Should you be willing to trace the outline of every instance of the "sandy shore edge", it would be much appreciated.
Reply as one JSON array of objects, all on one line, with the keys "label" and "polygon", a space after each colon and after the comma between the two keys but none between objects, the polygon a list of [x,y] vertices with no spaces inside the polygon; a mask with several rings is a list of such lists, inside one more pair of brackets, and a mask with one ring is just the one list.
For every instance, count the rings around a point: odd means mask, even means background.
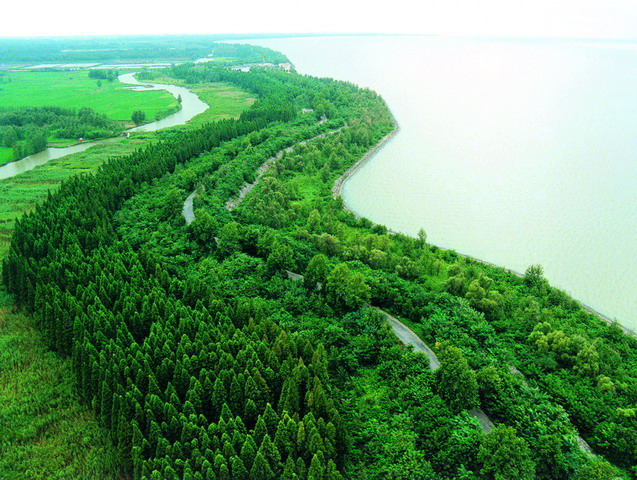
[{"label": "sandy shore edge", "polygon": [[[342,190],[345,183],[380,150],[399,133],[400,129],[399,125],[392,113],[392,119],[394,126],[391,132],[390,132],[384,137],[371,149],[366,152],[364,156],[348,169],[334,183],[332,190],[333,197],[336,198],[342,195]],[[345,208],[357,217],[359,216],[345,204]]]}]

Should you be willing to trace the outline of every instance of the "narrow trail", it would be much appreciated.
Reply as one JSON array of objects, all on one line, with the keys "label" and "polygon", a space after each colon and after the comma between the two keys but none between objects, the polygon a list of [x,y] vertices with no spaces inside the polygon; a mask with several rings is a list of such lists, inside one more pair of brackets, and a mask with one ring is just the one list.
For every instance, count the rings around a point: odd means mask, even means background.
[{"label": "narrow trail", "polygon": [[428,357],[431,370],[435,371],[440,367],[440,363],[434,351],[426,344],[410,329],[400,321],[383,310],[379,308],[377,310],[384,315],[389,322],[398,338],[405,344],[413,346],[415,351],[422,352]]},{"label": "narrow trail", "polygon": [[186,199],[182,211],[182,215],[184,216],[187,226],[194,221],[195,217],[194,211],[194,207],[193,205],[196,194],[196,189]]},{"label": "narrow trail", "polygon": [[[385,316],[397,336],[404,344],[413,346],[415,351],[422,352],[428,357],[431,370],[435,371],[440,367],[440,363],[434,351],[426,344],[408,327],[397,319],[380,308],[376,309]],[[484,434],[489,433],[495,425],[481,408],[475,408],[467,411],[478,420]]]},{"label": "narrow trail", "polygon": [[240,191],[237,197],[234,198],[227,201],[225,205],[228,210],[231,211],[237,207],[251,190],[257,185],[264,174],[270,169],[274,162],[282,157],[284,153],[290,153],[297,147],[301,145],[305,145],[309,142],[315,140],[340,132],[344,127],[340,128],[323,133],[311,138],[300,142],[284,149],[268,159],[258,168],[255,180],[251,183],[244,185]]},{"label": "narrow trail", "polygon": [[[276,154],[268,158],[257,170],[257,175],[254,181],[243,186],[236,197],[228,200],[225,204],[226,210],[231,211],[238,207],[243,200],[251,190],[255,188],[265,173],[271,168],[275,161],[281,159],[284,153],[289,153],[293,152],[295,148],[301,145],[305,145],[309,142],[335,134],[348,127],[344,126],[337,129],[325,132],[309,139],[301,141],[276,153]],[[195,219],[194,207],[193,203],[197,193],[196,189],[185,200],[182,210],[187,226]],[[322,119],[319,124],[326,122]]]}]

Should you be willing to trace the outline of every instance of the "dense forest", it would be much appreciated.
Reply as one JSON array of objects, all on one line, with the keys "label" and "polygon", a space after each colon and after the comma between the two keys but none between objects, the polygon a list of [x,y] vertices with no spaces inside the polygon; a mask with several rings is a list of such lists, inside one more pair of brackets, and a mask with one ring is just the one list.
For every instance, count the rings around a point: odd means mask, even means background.
[{"label": "dense forest", "polygon": [[[341,199],[332,195],[333,182],[394,128],[393,118],[379,95],[348,83],[256,68],[245,74],[214,66],[185,64],[163,73],[192,82],[230,82],[258,96],[259,100],[237,120],[218,121],[196,130],[165,132],[159,142],[105,164],[96,174],[74,177],[17,223],[3,271],[3,282],[24,310],[33,314],[51,349],[72,358],[79,394],[96,412],[120,451],[124,471],[140,479],[478,479],[583,479],[637,478],[637,339],[589,314],[564,293],[548,285],[539,266],[530,266],[523,278],[427,244],[424,230],[417,239],[394,233],[346,210]],[[432,372],[427,357],[404,346],[395,336],[382,311],[400,317],[437,352],[442,366]],[[486,435],[471,411],[480,406],[496,424]],[[242,187],[256,180],[259,166],[276,158],[245,199],[237,198]],[[185,200],[195,191],[195,219],[187,224],[182,213]],[[587,455],[577,443],[580,434],[598,455]]]},{"label": "dense forest", "polygon": [[67,139],[75,139],[79,138],[92,139],[108,137],[122,130],[121,124],[111,120],[105,115],[97,113],[90,108],[84,107],[78,110],[55,107],[24,107],[20,108],[5,108],[0,110],[0,146],[4,147],[13,148],[13,160],[45,150],[48,138]]}]

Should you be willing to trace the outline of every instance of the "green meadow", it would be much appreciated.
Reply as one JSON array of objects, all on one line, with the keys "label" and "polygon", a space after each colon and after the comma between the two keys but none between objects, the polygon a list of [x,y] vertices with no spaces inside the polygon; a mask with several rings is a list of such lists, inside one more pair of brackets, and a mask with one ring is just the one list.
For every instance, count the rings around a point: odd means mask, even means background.
[{"label": "green meadow", "polygon": [[189,84],[183,80],[165,76],[151,80],[152,83],[159,83],[179,85],[187,88],[198,96],[211,107],[208,110],[193,118],[188,126],[199,126],[206,123],[222,119],[234,118],[238,118],[241,113],[255,102],[256,98],[251,94],[241,90],[230,84],[220,82],[212,83]]},{"label": "green meadow", "polygon": [[0,166],[13,160],[13,150],[12,148],[4,147],[0,147]]},{"label": "green meadow", "polygon": [[241,113],[252,105],[257,100],[254,96],[231,85],[222,83],[212,83],[210,84],[184,85],[199,96],[202,100],[210,105],[209,109],[193,119],[190,124],[196,126],[216,120],[232,118],[238,118]]},{"label": "green meadow", "polygon": [[133,110],[144,110],[147,119],[177,107],[177,101],[170,93],[163,91],[132,91],[118,81],[109,82],[103,79],[98,87],[98,81],[88,77],[88,70],[72,71],[31,72],[27,71],[11,72],[5,75],[0,84],[0,107],[53,106],[72,108],[89,107],[99,113],[105,114],[113,120],[130,122]]}]

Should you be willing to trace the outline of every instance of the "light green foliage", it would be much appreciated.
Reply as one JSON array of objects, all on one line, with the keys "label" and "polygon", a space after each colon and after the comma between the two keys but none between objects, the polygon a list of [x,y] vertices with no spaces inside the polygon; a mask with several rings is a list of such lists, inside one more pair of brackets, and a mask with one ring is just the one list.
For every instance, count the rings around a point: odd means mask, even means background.
[{"label": "light green foliage", "polygon": [[612,380],[608,377],[604,375],[599,375],[597,378],[597,387],[602,391],[607,392],[611,392],[611,393],[616,391],[616,388]]},{"label": "light green foliage", "polygon": [[346,264],[338,264],[330,273],[327,278],[326,285],[326,294],[329,301],[337,308],[341,310],[352,310],[360,307],[369,301],[371,290],[367,284],[364,277],[361,273],[353,273]]},{"label": "light green foliage", "polygon": [[579,473],[578,479],[585,480],[605,480],[614,479],[618,477],[617,469],[604,459],[600,458],[592,458],[590,463],[582,468]]},{"label": "light green foliage", "polygon": [[465,277],[464,271],[460,265],[454,263],[448,270],[448,278],[445,283],[445,290],[454,295],[460,296],[464,296],[467,290],[467,281]]},{"label": "light green foliage", "polygon": [[525,440],[517,436],[514,428],[502,425],[498,425],[485,436],[480,446],[478,459],[483,465],[480,472],[486,479],[501,480],[519,479],[524,480],[533,480],[535,472],[535,466],[531,458],[529,447]]},{"label": "light green foliage", "polygon": [[486,276],[480,276],[479,278],[474,280],[470,283],[467,291],[465,295],[471,306],[482,312],[492,312],[501,304],[502,300],[501,296],[497,291],[491,290],[493,284],[493,280]]},{"label": "light green foliage", "polygon": [[427,244],[427,236],[426,232],[424,228],[420,228],[417,235],[420,245],[421,248],[424,248]]},{"label": "light green foliage", "polygon": [[531,288],[535,288],[539,287],[545,283],[546,281],[543,276],[543,267],[539,264],[528,266],[525,272],[524,279],[525,283]]},{"label": "light green foliage", "polygon": [[466,359],[459,348],[452,346],[446,346],[441,350],[439,358],[441,364],[440,368],[436,371],[436,375],[438,382],[438,392],[441,397],[447,401],[454,412],[459,412],[464,409],[469,409],[478,406],[479,402],[478,393],[478,386],[475,372],[470,368]]},{"label": "light green foliage", "polygon": [[528,338],[529,341],[534,343],[541,352],[554,354],[564,366],[572,366],[574,371],[582,376],[595,377],[599,373],[600,367],[600,356],[596,349],[595,342],[590,342],[579,335],[569,336],[561,330],[553,330],[549,322],[543,322],[536,325]]},{"label": "light green foliage", "polygon": [[574,370],[579,374],[583,376],[595,377],[599,371],[599,365],[600,357],[593,344],[587,343],[579,350],[575,359]]}]

